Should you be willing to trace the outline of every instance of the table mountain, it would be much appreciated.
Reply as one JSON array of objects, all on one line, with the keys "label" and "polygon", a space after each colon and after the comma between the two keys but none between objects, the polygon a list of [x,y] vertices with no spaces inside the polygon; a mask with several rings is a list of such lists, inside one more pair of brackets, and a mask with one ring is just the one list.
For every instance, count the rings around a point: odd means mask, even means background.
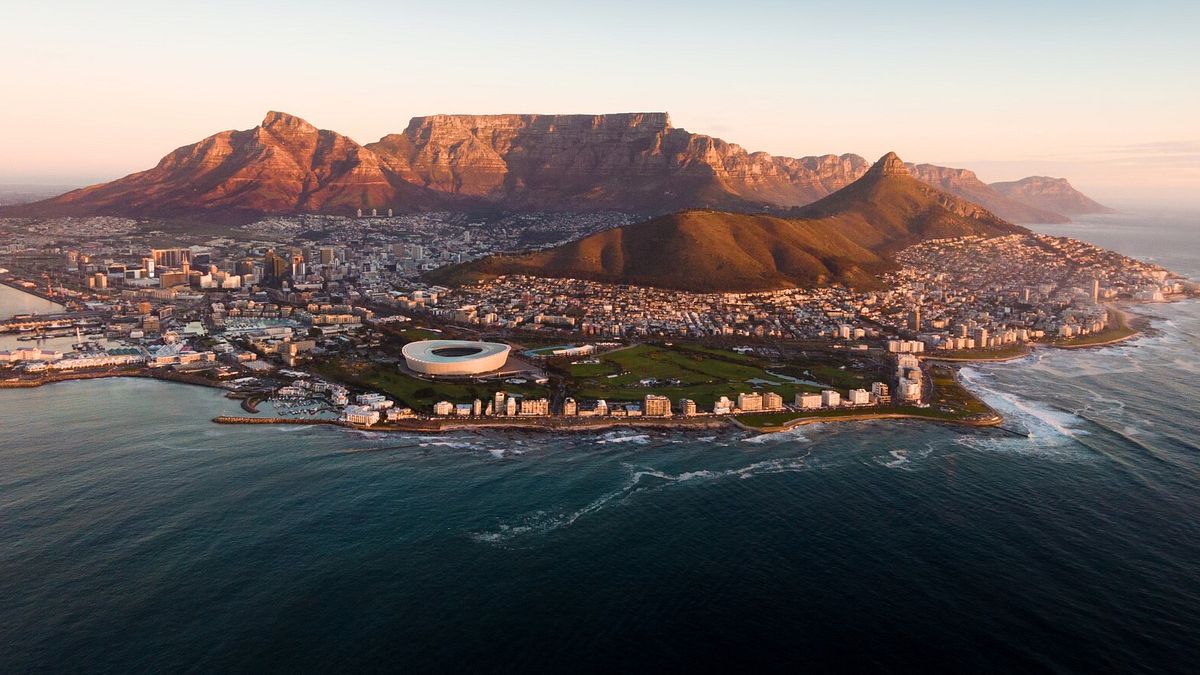
[{"label": "table mountain", "polygon": [[509,274],[582,279],[694,291],[730,292],[827,285],[838,282],[866,288],[877,284],[876,274],[891,267],[890,255],[909,244],[928,239],[972,235],[992,236],[1027,231],[996,216],[984,208],[916,180],[895,153],[887,153],[854,183],[814,203],[794,210],[787,216],[690,210],[608,230],[551,249],[519,255],[495,256],[430,272],[430,281],[455,284]]},{"label": "table mountain", "polygon": [[604,115],[440,115],[414,118],[403,133],[388,136],[366,147],[377,153],[383,163],[410,182],[441,192],[479,197],[515,208],[542,209],[614,209],[653,212],[699,207],[757,209],[767,206],[793,206],[809,203],[849,183],[866,171],[867,163],[856,155],[789,158],[749,152],[734,143],[673,127],[667,113],[624,113]]},{"label": "table mountain", "polygon": [[[43,201],[0,209],[2,215],[228,216],[250,218],[266,214],[317,213],[351,214],[358,208],[413,210],[488,207],[512,210],[618,210],[654,214],[697,208],[751,212],[807,205],[849,184],[866,173],[868,162],[854,154],[788,158],[750,151],[724,140],[674,127],[666,113],[627,113],[603,115],[438,115],[414,118],[403,132],[364,146],[333,131],[317,129],[298,117],[272,111],[253,130],[221,132],[168,154],[152,169]],[[913,168],[919,178],[945,190],[993,209],[998,215],[1023,222],[1063,219],[990,189],[967,171],[919,164]]]}]

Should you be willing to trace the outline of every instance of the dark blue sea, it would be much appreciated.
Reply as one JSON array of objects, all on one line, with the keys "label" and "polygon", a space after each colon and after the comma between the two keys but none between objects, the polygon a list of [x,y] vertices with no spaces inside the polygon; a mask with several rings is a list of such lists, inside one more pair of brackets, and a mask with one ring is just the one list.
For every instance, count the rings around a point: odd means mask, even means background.
[{"label": "dark blue sea", "polygon": [[[361,433],[326,427],[228,427],[207,420],[237,407],[214,390],[132,379],[67,383],[30,390],[0,390],[0,672],[254,672],[273,671],[542,672],[816,671],[821,672],[1197,672],[1200,645],[1200,302],[1138,308],[1153,319],[1154,334],[1105,350],[1041,351],[1020,362],[969,368],[964,376],[1022,435],[903,422],[830,424],[779,435],[622,431],[568,436],[491,433],[414,436]],[[1200,277],[1200,219],[1185,215],[1101,217],[1054,229]]]}]

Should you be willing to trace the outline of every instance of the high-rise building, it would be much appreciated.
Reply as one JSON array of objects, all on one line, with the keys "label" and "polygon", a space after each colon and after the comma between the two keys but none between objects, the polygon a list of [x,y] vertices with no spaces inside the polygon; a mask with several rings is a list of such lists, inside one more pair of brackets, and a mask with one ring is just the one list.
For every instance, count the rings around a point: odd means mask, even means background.
[{"label": "high-rise building", "polygon": [[697,406],[694,400],[690,399],[684,398],[679,400],[678,405],[679,415],[688,417],[697,415]]},{"label": "high-rise building", "polygon": [[739,393],[737,400],[737,408],[743,412],[762,411],[763,407],[763,396],[759,393],[756,392],[752,393]]},{"label": "high-rise building", "polygon": [[291,276],[295,279],[301,279],[307,275],[305,260],[303,253],[299,251],[293,251],[291,258]]},{"label": "high-rise building", "polygon": [[921,310],[919,306],[914,308],[910,314],[910,329],[913,331],[919,332],[922,327]]},{"label": "high-rise building", "polygon": [[569,417],[577,415],[578,411],[576,400],[570,397],[568,397],[564,400],[562,414]]},{"label": "high-rise building", "polygon": [[718,415],[725,414],[730,414],[733,410],[734,404],[727,396],[721,396],[714,402],[713,409],[713,413]]},{"label": "high-rise building", "polygon": [[536,399],[522,398],[519,404],[519,415],[524,416],[546,416],[550,414],[550,407],[548,398],[540,398]]},{"label": "high-rise building", "polygon": [[784,405],[783,397],[775,392],[767,392],[763,398],[763,408],[766,410],[778,410],[783,409]]},{"label": "high-rise building", "polygon": [[506,397],[506,393],[503,391],[498,391],[494,393],[493,402],[494,415],[503,415],[506,409],[505,405]]},{"label": "high-rise building", "polygon": [[156,266],[177,268],[181,266],[185,263],[190,263],[192,258],[190,249],[184,248],[172,248],[170,249],[152,249],[151,255]]},{"label": "high-rise building", "polygon": [[251,259],[244,259],[246,260],[238,261],[235,265],[235,273],[240,276],[251,276],[254,274],[255,262]]},{"label": "high-rise building", "polygon": [[665,396],[651,394],[647,394],[644,398],[643,403],[643,412],[644,416],[653,417],[669,417],[671,414],[671,408],[670,399]]},{"label": "high-rise building", "polygon": [[794,402],[795,406],[805,410],[810,409],[815,409],[821,407],[822,398],[820,394],[814,392],[812,393],[800,393],[796,394]]},{"label": "high-rise building", "polygon": [[280,256],[272,249],[266,252],[264,256],[264,277],[268,280],[282,280],[287,276],[288,268],[288,262],[281,256]]},{"label": "high-rise building", "polygon": [[839,407],[841,400],[840,393],[834,390],[823,390],[821,393],[821,405],[828,408]]}]

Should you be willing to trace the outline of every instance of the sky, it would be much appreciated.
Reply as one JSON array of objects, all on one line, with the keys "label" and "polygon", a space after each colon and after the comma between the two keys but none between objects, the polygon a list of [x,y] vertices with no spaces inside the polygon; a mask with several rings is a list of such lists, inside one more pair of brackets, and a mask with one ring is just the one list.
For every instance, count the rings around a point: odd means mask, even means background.
[{"label": "sky", "polygon": [[854,2],[672,1],[646,2],[402,2],[78,2],[5,0],[0,11],[0,183],[81,184],[108,180],[153,166],[165,153],[219,131],[254,127],[268,110],[286,111],[365,143],[404,128],[411,116],[439,113],[587,113],[668,110],[675,125],[781,156],[855,152],[873,159],[892,149],[906,160],[974,169],[985,182],[1034,175],[1064,176],[1101,202],[1200,205],[1200,3],[1165,1]]}]

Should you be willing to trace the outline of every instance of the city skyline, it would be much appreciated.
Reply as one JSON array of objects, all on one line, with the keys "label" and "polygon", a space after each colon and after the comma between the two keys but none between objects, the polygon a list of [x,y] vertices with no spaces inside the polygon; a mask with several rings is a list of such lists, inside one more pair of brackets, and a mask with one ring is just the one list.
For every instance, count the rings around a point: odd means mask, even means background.
[{"label": "city skyline", "polygon": [[359,2],[338,10],[310,3],[249,8],[218,4],[190,12],[133,2],[101,9],[70,2],[14,9],[1,32],[12,94],[24,103],[0,111],[0,124],[13,132],[0,137],[3,183],[80,184],[104,181],[148,168],[167,152],[222,129],[247,129],[269,109],[286,111],[365,143],[402,130],[412,116],[440,113],[599,113],[649,110],[670,112],[675,125],[779,156],[855,153],[871,158],[892,149],[911,160],[972,169],[988,182],[1037,175],[1061,176],[1102,202],[1171,205],[1195,204],[1200,177],[1200,146],[1190,114],[1200,101],[1194,82],[1200,74],[1200,53],[1188,33],[1198,10],[1180,3],[1019,6],[1005,8],[857,5],[835,9],[752,2],[735,13],[712,2],[650,8],[628,4],[571,10],[555,2],[499,8],[472,5],[454,14],[418,5],[396,6]]}]

